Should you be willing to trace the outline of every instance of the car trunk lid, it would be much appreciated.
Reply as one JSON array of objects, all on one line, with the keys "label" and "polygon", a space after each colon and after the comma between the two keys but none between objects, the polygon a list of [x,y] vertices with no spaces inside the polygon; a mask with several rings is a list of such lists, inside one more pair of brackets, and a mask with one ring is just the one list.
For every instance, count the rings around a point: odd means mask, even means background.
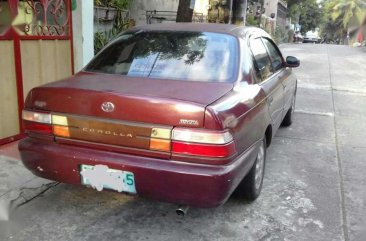
[{"label": "car trunk lid", "polygon": [[[186,126],[203,127],[204,113],[206,106],[218,99],[231,90],[233,87],[233,83],[220,83],[180,81],[142,78],[131,78],[131,77],[89,73],[82,73],[65,80],[52,83],[42,86],[36,88],[31,91],[26,101],[25,108],[34,109],[102,118],[174,126]],[[114,110],[104,111],[101,105],[110,103],[114,105]]]},{"label": "car trunk lid", "polygon": [[[163,140],[169,140],[172,128],[176,126],[202,128],[204,121],[204,115],[206,106],[218,99],[232,89],[233,84],[227,83],[209,83],[139,78],[101,74],[81,73],[74,77],[35,88],[30,93],[26,101],[25,108],[31,110],[40,110],[50,112],[56,117],[52,120],[59,132],[56,136],[84,141],[142,149],[159,150],[167,145]],[[68,132],[63,135],[63,131],[67,126]],[[113,105],[114,109],[109,109],[108,103]]]}]

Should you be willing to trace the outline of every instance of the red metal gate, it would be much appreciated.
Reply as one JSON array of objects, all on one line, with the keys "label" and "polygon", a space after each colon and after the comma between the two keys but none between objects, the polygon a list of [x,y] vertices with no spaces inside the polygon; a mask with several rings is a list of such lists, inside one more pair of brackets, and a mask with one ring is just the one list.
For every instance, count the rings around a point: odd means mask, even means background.
[{"label": "red metal gate", "polygon": [[66,77],[73,73],[72,19],[71,16],[71,0],[9,0],[5,1],[0,1],[0,109],[1,116],[0,121],[0,145],[22,138],[23,131],[21,123],[21,113],[24,102],[24,98],[28,91],[37,85],[42,84]]}]

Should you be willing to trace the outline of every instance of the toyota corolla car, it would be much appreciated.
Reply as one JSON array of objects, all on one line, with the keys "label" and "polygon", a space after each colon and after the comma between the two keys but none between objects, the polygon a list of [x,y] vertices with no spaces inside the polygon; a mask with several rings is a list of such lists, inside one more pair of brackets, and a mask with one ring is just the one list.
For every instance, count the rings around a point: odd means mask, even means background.
[{"label": "toyota corolla car", "polygon": [[121,34],[100,51],[83,70],[73,77],[34,88],[27,96],[23,113],[23,121],[27,136],[18,145],[24,165],[37,176],[69,184],[80,184],[100,190],[111,190],[183,205],[199,207],[213,207],[223,204],[234,192],[251,200],[255,200],[261,192],[266,158],[266,149],[271,143],[274,135],[281,124],[287,126],[291,124],[294,111],[297,80],[291,68],[299,66],[299,60],[290,56],[285,59],[269,35],[260,29],[216,24],[160,24],[133,28]]}]

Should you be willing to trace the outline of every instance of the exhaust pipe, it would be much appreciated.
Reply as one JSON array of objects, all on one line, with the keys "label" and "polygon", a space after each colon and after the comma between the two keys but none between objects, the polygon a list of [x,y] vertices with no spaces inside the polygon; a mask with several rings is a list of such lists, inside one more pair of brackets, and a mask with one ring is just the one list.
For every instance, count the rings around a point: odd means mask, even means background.
[{"label": "exhaust pipe", "polygon": [[179,206],[176,210],[176,214],[180,216],[185,216],[187,213],[189,209],[189,206]]}]

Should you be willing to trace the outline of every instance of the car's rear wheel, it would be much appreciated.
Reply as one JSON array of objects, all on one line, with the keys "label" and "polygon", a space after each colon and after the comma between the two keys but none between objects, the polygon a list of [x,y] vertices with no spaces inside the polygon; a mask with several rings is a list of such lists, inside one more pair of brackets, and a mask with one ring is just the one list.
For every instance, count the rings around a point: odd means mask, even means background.
[{"label": "car's rear wheel", "polygon": [[293,117],[295,109],[295,103],[296,99],[295,94],[292,99],[292,103],[290,108],[287,112],[281,124],[281,125],[286,127],[291,125],[293,120]]},{"label": "car's rear wheel", "polygon": [[235,195],[240,198],[244,198],[249,201],[253,201],[257,199],[260,194],[262,187],[265,168],[266,158],[266,140],[267,139],[263,138],[258,149],[257,156],[255,161],[252,167],[249,172],[246,176],[241,182],[238,186],[235,191]]}]

